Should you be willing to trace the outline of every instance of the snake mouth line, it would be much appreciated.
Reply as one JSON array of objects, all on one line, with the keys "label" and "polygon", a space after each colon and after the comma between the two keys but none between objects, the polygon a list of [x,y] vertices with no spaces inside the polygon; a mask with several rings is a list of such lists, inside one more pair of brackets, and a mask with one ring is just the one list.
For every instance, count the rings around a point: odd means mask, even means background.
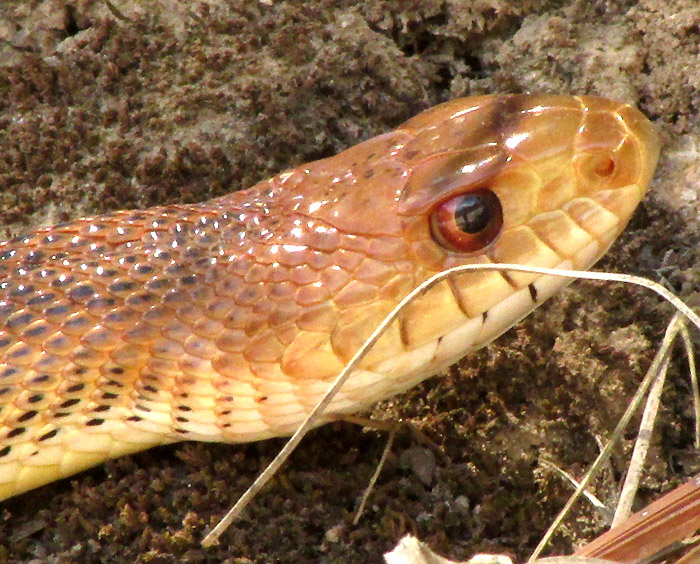
[{"label": "snake mouth line", "polygon": [[[421,281],[452,266],[477,262],[585,269],[600,257],[623,227],[648,184],[658,148],[648,120],[630,106],[593,97],[496,95],[449,102],[413,118],[397,130],[369,140],[334,157],[309,163],[238,192],[208,202],[117,212],[44,229],[0,244],[0,412],[0,500],[120,455],[179,440],[248,442],[292,433],[321,398],[345,364],[387,313]],[[342,387],[318,425],[338,414],[355,412],[406,389],[491,341],[570,281],[520,271],[461,274],[440,282],[408,305]]]},{"label": "snake mouth line", "polygon": [[[512,277],[502,276],[513,288],[513,293],[487,310],[483,315],[471,317],[467,316],[461,307],[465,320],[461,325],[431,342],[388,359],[351,376],[345,388],[341,389],[340,395],[356,396],[355,391],[363,388],[362,381],[372,382],[371,386],[385,388],[378,395],[393,395],[409,388],[421,381],[428,375],[440,371],[468,353],[478,349],[499,336],[541,303],[569,284],[572,280],[543,275],[539,276],[525,287],[515,285]],[[593,231],[587,229],[587,223],[569,212],[569,217],[582,227],[590,241],[569,257],[562,257],[556,265],[547,265],[556,269],[587,268],[604,254],[624,226],[623,220],[619,218],[604,230],[597,229]],[[461,303],[459,289],[453,284],[448,284],[457,305]],[[395,386],[390,390],[378,383],[380,380],[392,382]],[[336,405],[332,403],[332,410],[343,411],[342,400]],[[592,198],[590,203],[600,209],[607,209]]]},{"label": "snake mouth line", "polygon": [[[353,372],[328,409],[328,415],[354,412],[377,401],[404,391],[455,362],[467,354],[484,346],[499,336],[540,304],[574,280],[542,275],[533,275],[532,280],[525,284],[517,281],[504,270],[493,273],[499,275],[512,289],[511,294],[479,315],[469,315],[459,288],[451,278],[445,283],[449,288],[456,307],[460,310],[463,320],[458,326],[428,342],[412,348],[404,341],[404,352],[363,367]],[[614,199],[594,194],[574,201],[563,213],[585,234],[585,238],[574,252],[564,254],[539,236],[539,241],[558,257],[555,263],[538,265],[559,269],[586,269],[598,260],[607,250],[626,223],[628,217]],[[289,421],[280,432],[290,434],[308,411],[297,400],[290,403]],[[619,198],[632,197],[632,202],[624,204],[624,208],[633,208],[643,194],[638,185],[632,184],[615,193]],[[329,384],[320,382],[315,396],[305,398],[312,406],[323,394]],[[400,317],[397,323],[408,324],[421,321]],[[440,316],[440,311],[433,314]]]}]

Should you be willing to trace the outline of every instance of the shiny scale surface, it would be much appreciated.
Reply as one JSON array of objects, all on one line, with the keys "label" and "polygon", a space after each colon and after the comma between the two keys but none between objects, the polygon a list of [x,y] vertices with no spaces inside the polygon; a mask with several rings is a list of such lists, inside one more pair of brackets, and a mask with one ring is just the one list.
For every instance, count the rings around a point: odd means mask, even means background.
[{"label": "shiny scale surface", "polygon": [[[0,498],[9,497],[119,455],[178,440],[243,442],[292,433],[367,336],[409,291],[439,270],[464,263],[509,262],[542,266],[587,268],[601,256],[623,228],[649,184],[659,148],[648,121],[632,106],[591,97],[502,95],[455,100],[422,113],[392,132],[369,140],[334,157],[300,166],[250,188],[204,203],[118,212],[40,230],[0,244]],[[351,413],[409,387],[493,339],[566,283],[562,280],[517,273],[488,272],[463,276],[441,284],[407,309],[374,348],[331,405],[329,413]],[[434,239],[430,226],[432,211],[451,198],[479,188],[495,193],[503,210],[503,226],[487,247],[468,253],[447,249]]]}]

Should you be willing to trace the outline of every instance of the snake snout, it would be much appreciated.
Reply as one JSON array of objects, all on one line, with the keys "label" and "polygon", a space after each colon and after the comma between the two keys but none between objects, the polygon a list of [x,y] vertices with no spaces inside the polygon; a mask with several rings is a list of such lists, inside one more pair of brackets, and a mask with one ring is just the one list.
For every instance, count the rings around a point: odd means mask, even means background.
[{"label": "snake snout", "polygon": [[[452,138],[462,135],[459,151],[426,157],[414,168],[407,183],[401,212],[408,215],[428,209],[426,202],[437,200],[427,228],[412,230],[426,238],[413,244],[413,249],[429,249],[417,256],[433,271],[468,263],[508,263],[535,267],[588,269],[604,254],[627,223],[648,187],[658,155],[658,143],[651,124],[643,114],[629,105],[594,97],[505,95],[462,102],[463,108],[455,101],[429,113],[432,118],[447,115]],[[531,273],[492,271],[466,274],[453,278],[448,285],[458,306],[442,304],[436,294],[423,297],[423,310],[442,320],[442,331],[460,311],[469,321],[459,331],[461,347],[450,348],[451,339],[444,337],[440,358],[453,359],[462,354],[467,341],[473,348],[484,345],[570,281]],[[471,220],[488,235],[477,250],[463,244],[465,237],[454,236],[455,226],[467,232],[468,243],[473,241]],[[434,129],[417,132],[417,137],[429,139],[431,148],[444,143],[444,136],[434,136]],[[496,210],[498,230],[482,217],[481,210]],[[460,198],[474,195],[488,195],[481,207]],[[470,150],[466,139],[478,130],[480,142]],[[407,124],[414,130],[427,119],[420,116]],[[419,342],[429,342],[431,328],[427,328]],[[412,326],[427,325],[415,315]],[[487,204],[494,198],[499,205]]]},{"label": "snake snout", "polygon": [[[630,105],[595,97],[571,97],[549,96],[525,97],[515,96],[511,104],[520,119],[503,132],[503,144],[509,152],[508,164],[497,179],[495,189],[503,206],[506,227],[518,230],[521,225],[533,230],[540,240],[562,257],[570,258],[575,266],[587,269],[602,255],[625,226],[648,188],[658,156],[659,144],[651,123],[640,111]],[[511,245],[503,245],[493,253],[498,260],[516,259],[516,246],[523,240],[519,235]]]}]

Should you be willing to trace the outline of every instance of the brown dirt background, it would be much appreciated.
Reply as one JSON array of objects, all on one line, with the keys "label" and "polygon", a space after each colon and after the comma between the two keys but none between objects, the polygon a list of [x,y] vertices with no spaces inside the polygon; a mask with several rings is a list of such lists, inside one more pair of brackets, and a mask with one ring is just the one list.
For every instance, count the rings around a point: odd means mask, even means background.
[{"label": "brown dirt background", "polygon": [[[459,96],[495,92],[590,93],[636,103],[658,126],[664,145],[653,188],[618,243],[599,266],[665,280],[686,297],[696,289],[700,176],[700,9],[696,0],[593,1],[498,0],[340,1],[209,0],[11,1],[0,4],[0,238],[71,218],[119,209],[204,199],[247,186],[285,168],[328,155],[387,130],[429,106]],[[215,549],[203,550],[198,541],[276,453],[281,440],[243,446],[180,444],[126,457],[3,503],[0,507],[0,562],[137,562],[141,563],[376,562],[408,531],[450,558],[466,558],[476,552],[503,552],[523,560],[571,491],[569,486],[540,462],[549,459],[579,478],[598,452],[597,439],[607,437],[649,362],[671,310],[654,296],[631,288],[577,283],[484,351],[375,410],[376,416],[409,420],[440,445],[448,459],[433,455],[404,436],[398,440],[359,526],[351,526],[352,511],[380,457],[386,437],[346,423],[313,431],[283,470]],[[687,374],[679,353],[673,368],[640,497],[642,505],[698,471],[700,461],[692,446],[692,415]],[[582,505],[555,540],[551,553],[566,554],[604,529],[604,518]],[[635,434],[631,431],[596,485],[597,496],[613,503]]]}]

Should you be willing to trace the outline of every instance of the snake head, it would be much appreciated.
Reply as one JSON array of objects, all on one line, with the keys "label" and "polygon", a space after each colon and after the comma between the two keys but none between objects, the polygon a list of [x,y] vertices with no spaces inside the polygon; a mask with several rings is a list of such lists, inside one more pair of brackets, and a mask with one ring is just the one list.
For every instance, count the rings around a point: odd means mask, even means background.
[{"label": "snake head", "polygon": [[[505,95],[458,100],[438,106],[405,123],[400,129],[413,135],[401,154],[409,173],[397,206],[415,262],[424,268],[426,276],[457,265],[473,263],[514,263],[538,267],[587,269],[602,256],[626,224],[649,186],[660,148],[650,122],[633,106],[593,97]],[[407,315],[414,319],[435,319],[410,324],[414,342],[431,342],[451,311],[455,327],[461,323],[461,315],[471,319],[483,316],[483,325],[473,343],[478,347],[492,339],[565,284],[566,280],[526,273],[492,271],[463,274],[409,307]],[[454,300],[458,307],[446,305]]]},{"label": "snake head", "polygon": [[[0,500],[112,457],[181,439],[249,441],[293,432],[372,332],[407,294],[436,272],[459,264],[501,262],[550,267],[588,267],[601,255],[624,226],[649,183],[659,148],[647,119],[628,105],[587,97],[490,96],[452,101],[415,117],[395,131],[367,141],[336,156],[300,166],[250,188],[208,202],[118,212],[42,229],[0,245]],[[332,400],[327,413],[352,412],[410,387],[495,337],[565,284],[560,278],[492,271],[466,274],[441,282],[402,311]]]},{"label": "snake head", "polygon": [[[339,281],[328,302],[335,313],[328,325],[330,341],[310,336],[298,349],[293,342],[284,355],[295,362],[283,366],[287,372],[315,377],[324,365],[327,377],[338,372],[380,322],[407,293],[437,272],[462,264],[506,262],[539,267],[587,269],[602,255],[627,223],[649,185],[658,154],[658,142],[649,121],[632,106],[595,97],[500,95],[455,100],[423,112],[392,132],[370,140],[329,159],[311,163],[281,176],[272,186],[285,185],[290,207],[303,216],[299,244],[330,255]],[[404,389],[493,339],[566,284],[568,280],[526,273],[485,271],[465,273],[442,282],[405,308],[399,319],[376,344],[363,363],[366,373],[349,386],[368,403]]]},{"label": "snake head", "polygon": [[[387,261],[403,273],[383,282],[370,303],[362,295],[363,307],[353,307],[352,299],[340,305],[352,313],[351,320],[336,327],[335,334],[347,357],[397,300],[412,287],[443,269],[470,263],[513,263],[541,267],[586,269],[600,258],[620,233],[649,186],[660,148],[651,124],[635,107],[597,97],[498,95],[455,100],[426,111],[402,125],[395,131],[362,144],[341,155],[356,166],[351,174],[335,176],[339,190],[323,198],[329,207],[318,206],[318,211],[329,224],[359,239],[374,239],[374,249],[384,248],[385,256],[374,260],[370,255],[363,261],[365,272],[386,271]],[[443,282],[407,307],[394,334],[383,337],[365,362],[375,370],[396,375],[432,371],[489,342],[566,284],[566,279],[523,273],[490,271],[468,273]],[[345,298],[353,298],[352,283],[344,289]],[[397,354],[403,348],[412,354]],[[371,254],[371,244],[364,252]]]},{"label": "snake head", "polygon": [[[413,140],[405,146],[406,165],[410,170],[397,212],[406,218],[404,225],[413,240],[415,253],[432,271],[462,263],[464,258],[487,258],[494,262],[516,262],[549,267],[569,258],[575,267],[586,268],[603,253],[624,227],[649,185],[658,155],[658,142],[649,122],[635,107],[593,97],[512,95],[459,100],[439,106],[407,122],[401,129],[415,132]],[[461,201],[475,193],[486,202],[473,202],[466,209]],[[475,214],[480,221],[469,225]],[[526,280],[530,275],[513,275]]]}]

